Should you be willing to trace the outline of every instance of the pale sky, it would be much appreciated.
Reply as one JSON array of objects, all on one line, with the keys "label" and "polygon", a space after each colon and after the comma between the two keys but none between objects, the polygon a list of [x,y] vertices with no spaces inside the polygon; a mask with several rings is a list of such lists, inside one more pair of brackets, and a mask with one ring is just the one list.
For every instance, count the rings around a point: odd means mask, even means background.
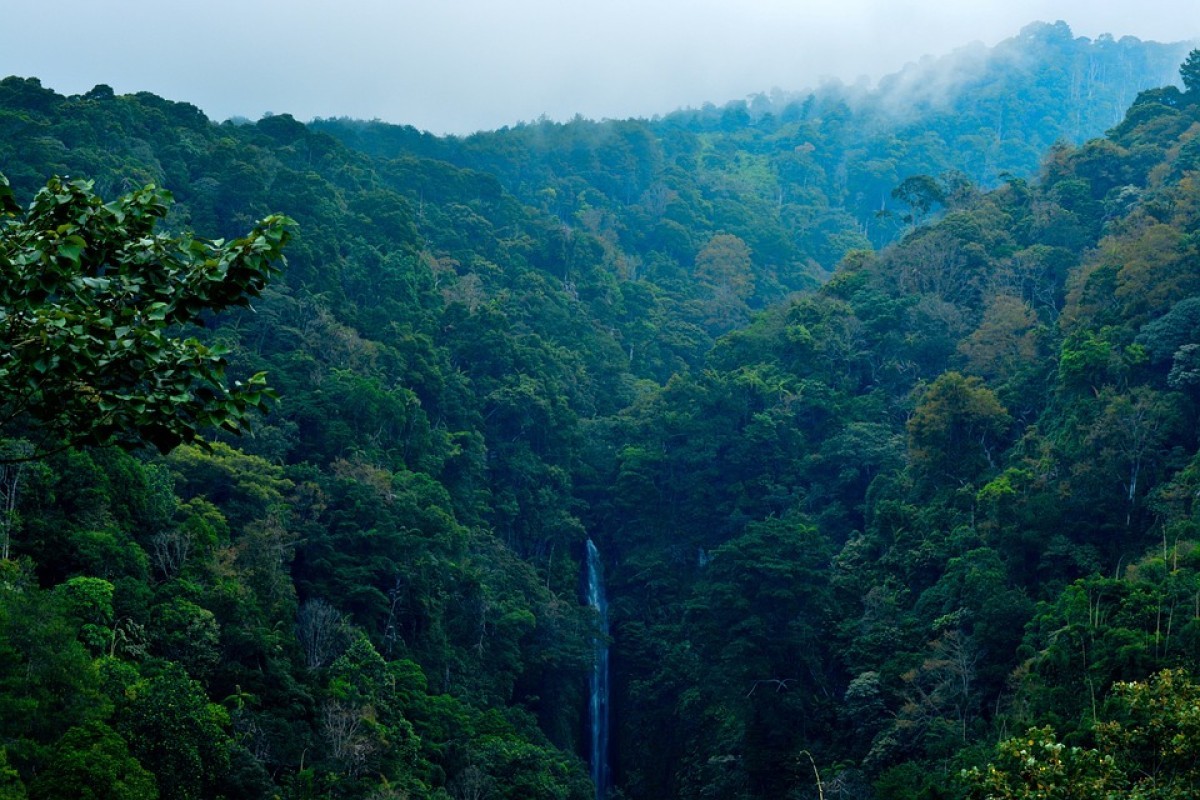
[{"label": "pale sky", "polygon": [[0,74],[34,77],[63,94],[78,94],[104,82],[120,93],[146,91],[195,104],[214,119],[288,112],[299,118],[346,116],[407,124],[436,133],[465,133],[548,117],[561,121],[578,114],[595,119],[661,115],[682,107],[724,102],[774,88],[798,92],[832,76],[851,83],[864,75],[872,81],[926,55],[942,55],[976,40],[992,46],[1033,21],[1066,21],[1077,36],[1130,35],[1160,41],[1200,40],[1200,2],[1193,0],[541,0],[349,0],[0,0]]}]

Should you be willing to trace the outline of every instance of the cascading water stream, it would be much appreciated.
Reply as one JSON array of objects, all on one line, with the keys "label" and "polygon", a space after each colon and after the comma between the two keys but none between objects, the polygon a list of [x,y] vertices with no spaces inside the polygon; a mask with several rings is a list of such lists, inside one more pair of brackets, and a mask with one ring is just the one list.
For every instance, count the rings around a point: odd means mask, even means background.
[{"label": "cascading water stream", "polygon": [[609,732],[609,666],[607,605],[598,550],[592,541],[588,538],[586,562],[586,592],[588,605],[597,611],[599,627],[595,648],[593,668],[589,682],[590,769],[592,779],[595,786],[597,800],[605,800],[611,780],[608,754]]}]

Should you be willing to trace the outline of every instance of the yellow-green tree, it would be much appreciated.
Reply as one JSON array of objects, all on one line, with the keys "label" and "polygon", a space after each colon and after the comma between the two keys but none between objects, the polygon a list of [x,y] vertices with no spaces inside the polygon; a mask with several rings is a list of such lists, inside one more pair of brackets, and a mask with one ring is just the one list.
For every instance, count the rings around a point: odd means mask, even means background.
[{"label": "yellow-green tree", "polygon": [[750,250],[747,244],[735,234],[722,234],[714,235],[696,257],[695,276],[700,283],[707,287],[708,293],[703,303],[706,321],[713,330],[723,332],[745,322],[749,314],[748,300],[753,295],[755,284]]},{"label": "yellow-green tree", "polygon": [[1012,420],[996,396],[979,378],[964,376],[957,372],[947,372],[936,379],[926,392],[908,424],[911,457],[914,464],[925,471],[968,480],[985,468],[994,464],[1004,436]]}]

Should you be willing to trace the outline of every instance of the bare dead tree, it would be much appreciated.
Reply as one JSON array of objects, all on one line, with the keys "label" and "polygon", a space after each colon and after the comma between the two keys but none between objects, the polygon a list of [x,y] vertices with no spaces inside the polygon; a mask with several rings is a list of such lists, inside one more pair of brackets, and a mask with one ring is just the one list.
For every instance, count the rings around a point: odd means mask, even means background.
[{"label": "bare dead tree", "polygon": [[330,755],[339,762],[346,773],[353,777],[360,775],[365,768],[368,760],[375,750],[377,745],[363,732],[363,724],[366,718],[366,710],[330,700],[323,705],[320,723],[321,734],[329,748]]},{"label": "bare dead tree", "polygon": [[449,782],[448,788],[454,800],[486,800],[491,796],[494,782],[484,771],[475,765],[471,765],[464,769]]},{"label": "bare dead tree", "polygon": [[310,670],[319,669],[329,663],[341,653],[345,646],[347,637],[345,617],[327,602],[319,598],[311,598],[302,605],[297,615],[296,632],[305,654],[306,667]]},{"label": "bare dead tree", "polygon": [[33,445],[25,440],[9,440],[0,445],[0,558],[7,561],[10,556],[11,533],[16,517],[16,507],[18,499],[21,479],[28,460],[33,454]]},{"label": "bare dead tree", "polygon": [[163,576],[164,580],[169,580],[181,572],[186,563],[192,547],[192,539],[188,532],[178,527],[174,527],[155,535],[151,540],[151,558],[156,568]]},{"label": "bare dead tree", "polygon": [[965,743],[976,698],[973,685],[977,663],[981,654],[972,638],[956,629],[948,631],[929,644],[929,654],[919,668],[910,671],[903,676],[906,687],[906,700],[899,714],[898,724],[902,727],[925,729],[936,719],[954,719]]}]

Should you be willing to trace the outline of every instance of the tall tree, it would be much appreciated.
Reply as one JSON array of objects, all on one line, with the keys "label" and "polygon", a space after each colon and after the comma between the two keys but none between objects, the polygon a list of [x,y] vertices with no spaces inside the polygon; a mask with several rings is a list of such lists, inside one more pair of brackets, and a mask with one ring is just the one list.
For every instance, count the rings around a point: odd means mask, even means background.
[{"label": "tall tree", "polygon": [[704,302],[707,323],[717,332],[723,332],[745,321],[749,312],[747,301],[753,294],[755,283],[750,249],[744,241],[736,235],[724,233],[713,236],[696,257],[696,278],[708,288],[709,295]]},{"label": "tall tree", "polygon": [[1185,89],[1188,94],[1200,94],[1200,49],[1195,49],[1190,52],[1180,68],[1180,73]]}]

